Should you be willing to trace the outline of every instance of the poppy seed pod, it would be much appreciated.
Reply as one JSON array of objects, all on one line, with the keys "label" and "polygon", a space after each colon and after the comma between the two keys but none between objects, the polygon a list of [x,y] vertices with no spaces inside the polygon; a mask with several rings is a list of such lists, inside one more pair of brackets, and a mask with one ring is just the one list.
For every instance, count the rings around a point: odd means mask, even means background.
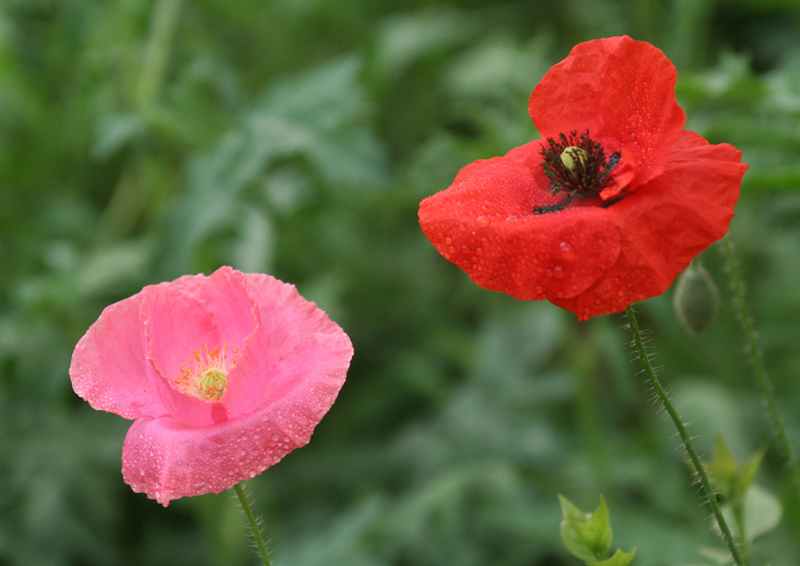
[{"label": "poppy seed pod", "polygon": [[704,331],[711,325],[719,309],[719,293],[717,287],[710,274],[700,262],[695,259],[685,271],[678,276],[673,302],[674,307],[679,320],[684,328],[691,334],[695,335]]}]

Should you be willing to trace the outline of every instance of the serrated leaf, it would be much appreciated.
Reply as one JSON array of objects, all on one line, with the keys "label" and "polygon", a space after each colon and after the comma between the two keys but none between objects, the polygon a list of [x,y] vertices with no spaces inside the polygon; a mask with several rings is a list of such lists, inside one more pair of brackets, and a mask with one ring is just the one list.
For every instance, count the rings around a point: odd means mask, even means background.
[{"label": "serrated leaf", "polygon": [[590,563],[591,566],[627,566],[631,563],[635,556],[636,550],[635,546],[630,552],[624,552],[619,548],[612,557],[602,561]]},{"label": "serrated leaf", "polygon": [[603,497],[598,508],[590,515],[585,513],[559,494],[562,511],[561,538],[566,548],[576,557],[587,562],[594,562],[606,559],[608,555],[613,537],[608,508]]}]

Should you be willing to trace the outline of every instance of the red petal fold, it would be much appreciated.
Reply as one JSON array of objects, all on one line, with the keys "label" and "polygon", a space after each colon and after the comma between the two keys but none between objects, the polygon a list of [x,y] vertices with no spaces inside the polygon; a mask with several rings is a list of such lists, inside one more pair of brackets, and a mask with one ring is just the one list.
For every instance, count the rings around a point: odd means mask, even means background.
[{"label": "red petal fold", "polygon": [[608,221],[608,210],[598,207],[582,207],[549,214],[534,214],[534,207],[548,205],[558,201],[545,189],[550,185],[539,166],[532,170],[528,165],[535,161],[542,143],[539,139],[515,150],[505,157],[475,162],[461,170],[450,188],[425,199],[420,205],[419,218],[423,232],[444,257],[466,271],[475,283],[485,288],[510,294],[520,299],[534,300],[576,296],[590,286],[614,264],[620,251],[620,237],[614,224]]},{"label": "red petal fold", "polygon": [[608,209],[615,212],[614,220],[623,236],[621,252],[618,260],[602,279],[580,296],[552,302],[577,314],[580,319],[623,310],[627,305],[665,292],[678,274],[686,268],[693,258],[727,233],[739,195],[739,186],[748,166],[741,163],[741,152],[728,144],[712,145],[694,132],[686,131],[681,135],[661,175]]},{"label": "red petal fold", "polygon": [[[529,100],[529,112],[535,125],[543,137],[556,137],[561,133],[590,131],[590,137],[603,145],[607,154],[625,150],[635,161],[636,175],[615,186],[604,194],[604,198],[610,199],[626,188],[631,192],[659,174],[685,122],[685,114],[676,101],[674,90],[677,74],[675,67],[660,50],[650,44],[623,36],[585,42],[575,46],[566,59],[552,67],[534,89]],[[622,172],[625,162],[624,158],[618,166]]]}]

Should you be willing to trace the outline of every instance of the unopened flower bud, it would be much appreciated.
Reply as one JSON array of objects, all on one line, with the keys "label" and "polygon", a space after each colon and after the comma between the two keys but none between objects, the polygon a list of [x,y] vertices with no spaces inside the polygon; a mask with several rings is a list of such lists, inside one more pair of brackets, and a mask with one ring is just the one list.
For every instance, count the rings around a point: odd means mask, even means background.
[{"label": "unopened flower bud", "polygon": [[706,330],[714,320],[719,306],[719,294],[716,286],[709,273],[698,261],[693,261],[685,271],[678,276],[677,285],[673,299],[673,304],[679,320],[686,330],[691,334],[697,334]]}]

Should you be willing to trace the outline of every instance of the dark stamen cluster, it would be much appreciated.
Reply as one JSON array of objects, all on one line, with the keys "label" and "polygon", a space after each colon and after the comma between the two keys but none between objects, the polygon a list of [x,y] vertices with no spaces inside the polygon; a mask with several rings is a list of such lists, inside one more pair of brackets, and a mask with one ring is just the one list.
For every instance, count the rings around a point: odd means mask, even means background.
[{"label": "dark stamen cluster", "polygon": [[[616,153],[608,160],[600,143],[590,140],[588,130],[579,136],[576,131],[572,131],[569,137],[561,132],[558,142],[552,138],[547,139],[547,146],[540,151],[544,159],[542,165],[545,175],[550,179],[553,195],[563,191],[571,198],[587,196],[597,194],[601,188],[609,183],[611,171],[618,161],[619,157]],[[571,150],[567,153],[574,157],[572,169],[568,167],[562,159],[561,155],[568,148],[579,148],[579,151]]]}]

